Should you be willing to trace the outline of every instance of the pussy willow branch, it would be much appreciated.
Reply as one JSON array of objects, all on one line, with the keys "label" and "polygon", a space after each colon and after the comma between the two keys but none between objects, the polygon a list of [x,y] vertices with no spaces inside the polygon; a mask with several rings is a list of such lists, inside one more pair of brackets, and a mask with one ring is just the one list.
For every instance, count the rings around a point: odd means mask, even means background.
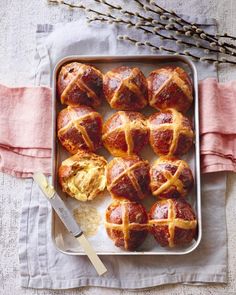
[{"label": "pussy willow branch", "polygon": [[[193,24],[184,19],[177,14],[172,10],[173,11],[169,11],[165,9],[159,5],[154,2],[156,1],[150,0],[146,2],[148,2],[152,5],[155,6],[160,9],[164,11],[163,12],[171,15],[177,18],[183,23],[188,25],[193,26]],[[236,36],[228,35],[227,33],[221,34],[216,33],[215,35],[214,35],[207,33],[209,36],[214,37],[218,39],[219,38],[226,38],[234,40],[236,40]],[[139,0],[136,0],[135,1],[140,3],[138,4],[141,4]],[[197,27],[196,24],[195,26]]]},{"label": "pussy willow branch", "polygon": [[[152,31],[148,29],[136,24],[129,20],[127,20],[120,18],[116,18],[110,14],[110,16],[106,18],[104,17],[88,17],[88,21],[90,22],[97,21],[111,23],[116,23],[126,25],[129,27],[132,27],[143,31],[148,34],[155,35],[163,39],[173,41],[178,45],[182,45],[180,44],[186,45],[193,48],[199,48],[203,49],[207,51],[207,53],[220,53],[218,52],[224,53],[223,48],[221,49],[222,51],[217,50],[219,49],[213,49],[200,44],[201,43],[192,43],[185,41],[179,39],[173,36],[166,36],[158,32],[154,29],[154,31]],[[112,17],[112,19],[109,18]]]},{"label": "pussy willow branch", "polygon": [[[157,8],[159,10],[153,10],[149,7],[150,8],[147,7],[145,8],[152,12],[157,13],[164,12],[162,13],[168,14],[174,18],[175,18],[176,23],[177,23],[180,25],[188,25],[193,30],[197,33],[202,33],[206,34],[206,36],[210,38],[211,41],[220,42],[219,46],[224,44],[230,47],[235,48],[235,45],[229,43],[223,42],[221,43],[218,38],[228,38],[234,40],[236,40],[236,36],[231,36],[226,33],[222,34],[224,35],[217,34],[215,35],[208,33],[201,28],[195,24],[193,24],[184,19],[174,12],[173,10],[169,11],[157,4],[156,3],[156,2],[152,0],[148,0],[147,2]],[[142,2],[138,0],[133,0],[136,2],[142,7],[146,6],[142,3]]]},{"label": "pussy willow branch", "polygon": [[66,2],[62,0],[48,0],[46,1],[50,4],[58,4],[56,5],[61,4],[67,6],[70,8],[75,8],[82,9],[86,10],[86,7],[81,4],[74,4],[67,2]]},{"label": "pussy willow branch", "polygon": [[79,9],[81,9],[85,11],[86,12],[92,12],[98,14],[102,16],[106,16],[108,15],[112,18],[114,17],[109,15],[110,14],[105,14],[101,12],[94,10],[90,8],[88,8],[82,4],[74,4],[67,2],[63,0],[47,0],[48,3],[55,4],[61,4],[66,6],[72,9],[74,8]]},{"label": "pussy willow branch", "polygon": [[[93,0],[98,3],[106,5],[108,8],[112,8],[113,10],[117,10],[122,14],[126,16],[131,16],[139,18],[141,26],[142,25],[143,26],[155,28],[156,27],[155,25],[161,26],[159,27],[162,29],[164,29],[169,31],[173,31],[177,34],[179,35],[180,34],[188,36],[193,35],[193,32],[176,27],[173,23],[169,24],[171,23],[168,24],[159,20],[155,20],[151,17],[146,17],[137,12],[134,12],[136,13],[124,9],[119,5],[114,5],[105,0]],[[201,38],[200,36],[199,34],[199,38]]]},{"label": "pussy willow branch", "polygon": [[[158,10],[151,9],[149,6],[145,5],[139,0],[133,0],[137,3],[146,11],[149,11],[157,14],[161,19],[171,21],[173,25],[175,23],[179,25],[186,30],[183,30],[174,26],[175,30],[180,33],[185,33],[195,35],[200,39],[204,40],[209,42],[210,47],[219,47],[224,49],[226,53],[233,56],[236,55],[236,52],[232,51],[232,49],[236,49],[236,45],[225,43],[213,38],[215,36],[210,37],[210,35],[201,29],[196,25],[192,25],[192,24],[179,17],[177,18],[173,17],[172,12],[169,12],[163,8],[158,5],[154,3]],[[105,0],[94,0],[95,2],[106,5],[109,9],[118,10],[121,14],[136,17],[140,19],[141,21],[145,21],[147,25],[155,27],[154,25],[156,21],[151,17],[146,17],[138,12],[132,12],[124,9],[119,5],[112,5],[109,1]],[[183,26],[181,20],[185,21],[188,26]],[[163,15],[163,12],[171,15],[171,17],[167,15]],[[162,25],[167,25],[166,23],[162,23]],[[174,12],[173,13],[177,16]]]},{"label": "pussy willow branch", "polygon": [[[88,8],[82,4],[74,4],[67,2],[63,0],[48,0],[49,3],[56,4],[61,4],[66,6],[70,8],[75,8],[84,10],[86,12],[90,12],[94,13],[100,17],[105,18],[109,18],[108,22],[118,22],[121,20],[118,17],[118,21],[116,17],[110,13],[103,13],[94,9]],[[146,33],[154,34],[158,36],[162,39],[166,39],[174,41],[178,44],[184,44],[183,41],[178,39],[173,36],[166,36],[159,33],[157,27],[154,26],[155,32],[149,30],[131,22],[130,20],[128,21],[125,20],[125,24],[130,26],[134,26],[142,30]],[[109,8],[119,10],[123,13],[130,16],[139,17],[143,20],[147,22],[151,20],[154,21],[152,18],[142,16],[139,12],[134,13],[126,10],[123,10],[121,6],[111,4],[106,0],[93,0],[96,2],[104,4],[109,6]],[[203,48],[198,46],[202,44],[198,44],[194,47],[198,47],[204,49],[207,53],[211,51],[219,53],[225,53],[222,46],[221,50],[217,50],[215,51],[210,48],[205,47]],[[185,50],[182,54],[187,55],[193,58],[196,58],[203,61],[203,58],[194,55],[190,52]],[[229,60],[223,57],[219,63],[225,63],[236,64],[236,62]],[[160,47],[167,52],[176,53],[176,51],[171,49],[163,48],[165,47]],[[210,58],[204,57],[204,60],[211,62],[217,62],[217,60]],[[194,44],[184,41],[186,45],[190,46],[194,46]],[[139,43],[141,43],[137,40],[133,39],[129,37],[129,39]],[[152,48],[160,48],[157,46],[152,44]],[[148,46],[150,47],[151,42]]]},{"label": "pussy willow branch", "polygon": [[221,60],[217,60],[213,58],[203,57],[197,56],[186,50],[183,51],[185,52],[179,53],[175,53],[177,52],[173,50],[165,47],[163,46],[157,46],[148,41],[140,41],[131,37],[127,35],[119,35],[117,38],[122,41],[128,41],[132,43],[133,45],[138,46],[143,46],[151,49],[153,52],[158,51],[163,51],[167,52],[172,53],[175,55],[180,55],[189,56],[195,59],[202,61],[208,62],[212,62],[216,65],[222,63],[236,64],[236,62],[225,60],[223,57]]},{"label": "pussy willow branch", "polygon": [[[152,52],[160,51],[164,51],[167,52],[172,53],[175,55],[187,55],[191,56],[194,59],[198,59],[200,58],[190,53],[185,51],[186,52],[181,53],[177,53],[173,50],[165,47],[163,46],[157,46],[148,41],[138,41],[138,40],[131,37],[127,35],[120,35],[116,38],[119,40],[123,41],[127,41],[131,42],[134,45],[138,47],[141,46],[149,47],[150,48]],[[214,61],[216,61],[215,59]]]},{"label": "pussy willow branch", "polygon": [[152,8],[148,6],[143,4],[142,2],[138,0],[133,0],[137,3],[146,11],[148,11],[156,14],[160,16],[160,18],[164,19],[167,21],[171,21],[172,24],[176,24],[182,27],[183,27],[194,35],[197,35],[198,37],[218,46],[224,47],[228,53],[233,52],[229,50],[231,49],[236,49],[236,45],[219,40],[217,36],[212,34],[208,33],[197,25],[198,24],[193,24],[189,22],[182,18],[173,11],[169,11],[158,5],[153,1],[147,1],[150,3],[154,6],[156,7],[156,9],[152,9]]},{"label": "pussy willow branch", "polygon": [[[106,5],[107,6],[112,9],[119,10],[122,14],[137,17],[143,21],[145,21],[147,26],[150,21],[152,21],[153,22],[149,25],[155,28],[155,27],[152,23],[157,21],[149,17],[146,17],[137,12],[136,13],[130,12],[132,11],[125,10],[119,5],[114,5],[105,0],[94,0],[95,2]],[[74,4],[61,0],[48,0],[49,3],[62,4],[69,7],[70,8],[76,8],[83,9],[87,12],[92,12],[97,14],[101,16],[108,16],[112,18],[112,20],[116,18],[110,14],[105,14],[100,12],[93,9],[87,8],[84,5],[80,4]],[[224,53],[232,56],[236,55],[236,53],[228,50],[228,49],[223,46],[218,46],[219,51],[215,52]],[[211,43],[209,47],[215,47],[216,44]],[[200,35],[201,40],[206,38],[200,34]],[[159,34],[155,34],[158,35],[162,38],[165,35]],[[210,48],[206,47],[203,49],[210,50],[212,50]],[[190,46],[190,44],[191,43],[187,44],[189,42],[185,42],[185,44]],[[165,24],[161,24],[162,26],[166,26]],[[171,29],[169,28],[171,27],[167,27],[167,30]],[[185,32],[185,36],[187,34],[186,30]],[[178,40],[176,37],[174,41]],[[177,31],[181,31],[178,28]],[[169,39],[167,38],[165,37],[165,39]],[[200,46],[195,46],[198,47]]]}]

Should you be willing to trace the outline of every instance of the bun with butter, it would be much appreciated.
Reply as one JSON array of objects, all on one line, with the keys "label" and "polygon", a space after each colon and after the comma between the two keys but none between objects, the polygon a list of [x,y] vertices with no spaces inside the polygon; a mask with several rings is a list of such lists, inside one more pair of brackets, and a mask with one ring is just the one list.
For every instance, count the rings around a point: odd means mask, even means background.
[{"label": "bun with butter", "polygon": [[107,162],[104,158],[93,153],[89,153],[84,151],[79,151],[78,153],[67,159],[63,161],[59,169],[59,181],[63,191],[72,197],[76,198],[80,201],[85,201],[92,200],[100,194],[106,187],[106,180],[105,171]]}]

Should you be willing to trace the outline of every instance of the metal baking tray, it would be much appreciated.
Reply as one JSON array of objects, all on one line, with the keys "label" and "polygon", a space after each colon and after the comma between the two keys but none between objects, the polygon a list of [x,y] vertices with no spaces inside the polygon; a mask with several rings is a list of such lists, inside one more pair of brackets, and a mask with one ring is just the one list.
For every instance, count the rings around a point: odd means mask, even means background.
[{"label": "metal baking tray", "polygon": [[[62,192],[58,183],[57,176],[58,167],[64,159],[70,156],[61,145],[57,138],[56,122],[58,111],[67,106],[62,106],[60,102],[57,98],[56,83],[59,70],[65,64],[74,61],[94,65],[104,73],[109,70],[120,65],[135,66],[139,67],[146,76],[151,71],[157,68],[168,64],[181,66],[188,72],[193,81],[194,101],[192,108],[188,114],[192,116],[195,135],[194,145],[191,151],[183,158],[188,162],[193,172],[195,183],[194,188],[187,198],[187,201],[191,203],[196,212],[198,224],[196,239],[190,244],[182,247],[172,248],[164,248],[158,245],[150,233],[144,242],[137,251],[129,252],[116,247],[106,234],[102,220],[96,235],[88,238],[98,255],[180,255],[187,254],[196,249],[200,242],[202,235],[201,204],[200,156],[199,131],[199,116],[198,83],[197,72],[193,63],[188,58],[181,56],[161,55],[163,56],[153,55],[129,55],[127,56],[69,56],[64,58],[57,63],[53,72],[53,107],[52,111],[53,121],[53,132],[52,136],[53,142],[52,179],[52,183],[71,211],[75,208],[79,208],[82,202],[68,196]],[[52,219],[52,239],[56,248],[64,254],[73,255],[84,255],[82,250],[74,238],[66,229],[53,210]],[[104,213],[106,208],[112,201],[107,191],[102,196],[86,203],[88,207],[97,208],[102,218],[104,218]],[[148,145],[141,154],[141,157],[150,161],[150,164],[157,157]],[[104,120],[116,111],[112,110],[105,101],[102,106],[97,110],[103,115]],[[154,196],[149,196],[143,204],[148,209],[157,200]],[[103,149],[97,153],[104,156],[108,161],[113,158]],[[141,113],[148,115],[156,111],[148,106]]]}]

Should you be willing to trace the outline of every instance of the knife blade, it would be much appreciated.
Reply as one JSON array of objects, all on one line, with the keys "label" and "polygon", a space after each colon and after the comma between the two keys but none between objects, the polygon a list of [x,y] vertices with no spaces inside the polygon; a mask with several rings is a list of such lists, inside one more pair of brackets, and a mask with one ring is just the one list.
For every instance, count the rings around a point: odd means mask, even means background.
[{"label": "knife blade", "polygon": [[84,250],[86,254],[95,268],[97,272],[100,276],[107,272],[107,270],[105,266],[100,259],[86,238],[77,222],[76,222],[69,209],[68,209],[63,201],[52,186],[48,182],[46,177],[42,172],[38,172],[33,175],[34,181],[38,184],[40,189],[47,198],[63,223],[68,230],[79,242],[81,246]]}]

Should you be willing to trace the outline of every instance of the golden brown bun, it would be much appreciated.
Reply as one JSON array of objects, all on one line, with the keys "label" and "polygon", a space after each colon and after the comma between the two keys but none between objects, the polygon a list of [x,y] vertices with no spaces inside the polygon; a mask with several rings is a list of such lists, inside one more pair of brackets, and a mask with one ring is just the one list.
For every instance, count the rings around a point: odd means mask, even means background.
[{"label": "golden brown bun", "polygon": [[113,156],[122,157],[129,155],[135,154],[139,154],[142,149],[148,142],[148,130],[146,125],[146,121],[145,117],[141,114],[137,112],[133,112],[119,111],[111,116],[103,125],[103,133],[102,140],[103,138],[103,143],[106,148]]},{"label": "golden brown bun", "polygon": [[104,75],[103,86],[104,94],[108,102],[113,109],[120,110],[126,110],[135,111],[143,109],[147,105],[148,101],[148,93],[147,82],[145,77],[141,70],[137,68],[130,68],[126,66],[122,66],[112,70],[108,72]]},{"label": "golden brown bun", "polygon": [[147,78],[149,95],[149,102],[150,106],[160,110],[164,110],[168,108],[174,108],[181,112],[185,112],[189,109],[191,105],[193,100],[192,87],[192,83],[188,75],[182,68],[178,67],[172,67],[168,66],[168,67],[159,68],[151,72]]},{"label": "golden brown bun", "polygon": [[103,97],[103,75],[99,70],[92,66],[76,62],[72,62],[63,66],[62,67],[58,76],[57,85],[57,93],[61,101],[61,103],[75,107],[81,105],[86,105],[90,106],[95,107],[99,106]]},{"label": "golden brown bun", "polygon": [[148,217],[145,208],[141,204],[133,202],[121,201],[123,202],[114,202],[110,204],[106,211],[106,219],[105,226],[108,236],[113,240],[115,245],[130,251],[137,249],[142,243],[145,239],[147,235],[148,231],[147,223],[148,221]]},{"label": "golden brown bun", "polygon": [[97,196],[106,188],[106,182],[105,171],[107,162],[103,157],[95,154],[82,151],[79,151],[78,153],[67,159],[63,161],[59,169],[59,181],[63,191],[69,195],[81,201],[85,201],[94,199]]},{"label": "golden brown bun", "polygon": [[151,230],[150,230],[156,240],[161,246],[166,247],[173,247],[190,243],[194,239],[196,232],[197,222],[195,214],[190,204],[183,199],[164,199],[155,203],[150,210],[149,217],[149,224],[152,225]]},{"label": "golden brown bun", "polygon": [[159,113],[155,113],[149,117],[148,121],[148,125],[150,133],[149,140],[152,147],[154,151],[157,155],[162,155],[177,156],[182,155],[188,152],[191,147],[193,143],[194,134],[190,123],[189,119],[177,111],[173,109],[168,109]]},{"label": "golden brown bun", "polygon": [[91,151],[95,151],[102,146],[102,142],[101,138],[102,134],[102,118],[100,114],[96,112],[91,108],[86,106],[72,107],[68,106],[68,107],[64,109],[58,114],[57,127],[58,133],[58,137],[61,143],[70,153],[75,154],[80,150]]},{"label": "golden brown bun", "polygon": [[171,157],[159,157],[154,163],[151,167],[150,172],[150,179],[151,177],[150,187],[153,195],[162,198],[172,198],[185,197],[190,190],[192,189],[193,185],[193,176],[191,170],[186,162],[183,160]]},{"label": "golden brown bun", "polygon": [[129,156],[131,157],[119,158],[115,158],[108,163],[106,175],[107,179],[107,189],[111,194],[113,198],[123,199],[127,199],[131,201],[139,201],[149,194],[149,184],[150,180],[149,173],[149,165],[148,161],[142,161],[139,157],[135,156]]}]

